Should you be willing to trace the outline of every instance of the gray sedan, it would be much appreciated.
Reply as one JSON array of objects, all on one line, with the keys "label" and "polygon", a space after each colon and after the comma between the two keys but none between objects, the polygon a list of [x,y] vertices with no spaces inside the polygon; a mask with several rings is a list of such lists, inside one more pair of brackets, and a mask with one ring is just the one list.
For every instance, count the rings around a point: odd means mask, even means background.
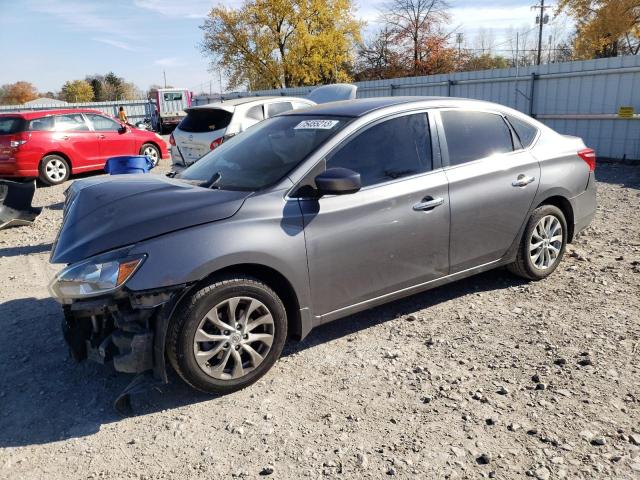
[{"label": "gray sedan", "polygon": [[111,361],[118,371],[141,372],[149,370],[166,382],[169,363],[189,385],[207,392],[229,392],[249,385],[265,374],[279,357],[287,338],[303,339],[315,326],[502,265],[528,280],[542,280],[556,269],[568,244],[591,222],[596,208],[595,155],[579,138],[564,136],[514,110],[493,103],[450,98],[393,97],[336,102],[272,117],[224,143],[174,179],[145,174],[75,181],[66,198],[64,223],[51,255],[51,262],[69,264],[54,279],[49,290],[65,307],[64,334],[74,358]]}]

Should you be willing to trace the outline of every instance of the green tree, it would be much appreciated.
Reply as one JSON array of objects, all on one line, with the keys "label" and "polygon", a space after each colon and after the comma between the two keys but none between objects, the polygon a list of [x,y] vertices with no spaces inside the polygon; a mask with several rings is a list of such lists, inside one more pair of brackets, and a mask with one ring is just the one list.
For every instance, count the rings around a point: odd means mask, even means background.
[{"label": "green tree", "polygon": [[0,99],[0,103],[12,105],[17,104],[22,104],[38,97],[37,89],[31,83],[24,81],[19,81],[12,84],[6,84],[1,87],[2,93],[2,98]]},{"label": "green tree", "polygon": [[224,69],[229,79],[229,89],[246,85],[253,90],[257,89],[289,87],[348,80],[356,43],[360,38],[361,23],[354,18],[352,0],[247,0],[240,9],[232,9],[221,6],[212,9],[201,28],[204,33],[202,48],[204,54],[212,59],[212,63]]},{"label": "green tree", "polygon": [[84,102],[88,102],[94,100],[94,92],[90,83],[84,80],[66,81],[61,90],[61,95],[64,100],[71,103]]},{"label": "green tree", "polygon": [[460,70],[465,71],[470,71],[507,68],[511,67],[509,60],[501,56],[494,56],[488,53],[483,55],[471,56],[463,60]]}]

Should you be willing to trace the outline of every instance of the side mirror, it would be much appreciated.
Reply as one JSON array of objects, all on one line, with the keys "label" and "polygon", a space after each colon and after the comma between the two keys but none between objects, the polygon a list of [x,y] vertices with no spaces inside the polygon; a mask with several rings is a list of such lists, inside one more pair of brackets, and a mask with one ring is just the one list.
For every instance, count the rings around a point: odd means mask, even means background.
[{"label": "side mirror", "polygon": [[361,189],[361,181],[360,174],[349,169],[343,168],[329,168],[324,172],[315,177],[315,181],[318,191],[319,196],[326,195],[338,195],[355,193]]},{"label": "side mirror", "polygon": [[118,130],[119,133],[122,134],[123,134],[127,132],[127,127],[125,125],[121,125],[121,126]]}]

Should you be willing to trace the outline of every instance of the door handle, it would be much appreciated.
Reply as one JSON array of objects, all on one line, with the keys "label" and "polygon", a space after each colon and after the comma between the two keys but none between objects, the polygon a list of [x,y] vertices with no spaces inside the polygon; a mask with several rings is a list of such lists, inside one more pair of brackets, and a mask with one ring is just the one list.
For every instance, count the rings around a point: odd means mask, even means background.
[{"label": "door handle", "polygon": [[429,211],[433,209],[438,206],[442,205],[444,203],[444,199],[441,197],[434,198],[429,196],[424,198],[421,202],[416,203],[413,207],[413,211]]},{"label": "door handle", "polygon": [[523,174],[520,174],[515,181],[512,182],[512,186],[515,187],[524,187],[531,183],[535,181],[535,177],[529,177]]},{"label": "door handle", "polygon": [[66,135],[61,137],[63,140],[69,140],[70,138],[70,137]]},{"label": "door handle", "polygon": [[100,139],[104,139],[105,137],[105,135],[103,134],[101,134],[97,137]]}]

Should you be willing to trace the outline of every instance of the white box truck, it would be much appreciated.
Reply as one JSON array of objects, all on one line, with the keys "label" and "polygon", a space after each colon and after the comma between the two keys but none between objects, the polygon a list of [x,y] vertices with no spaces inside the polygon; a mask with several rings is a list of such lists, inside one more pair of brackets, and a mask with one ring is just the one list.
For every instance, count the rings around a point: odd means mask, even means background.
[{"label": "white box truck", "polygon": [[156,107],[152,117],[152,127],[162,135],[169,127],[175,127],[186,115],[185,109],[191,106],[192,98],[192,94],[188,89],[180,88],[161,88],[156,91],[154,100]]}]

